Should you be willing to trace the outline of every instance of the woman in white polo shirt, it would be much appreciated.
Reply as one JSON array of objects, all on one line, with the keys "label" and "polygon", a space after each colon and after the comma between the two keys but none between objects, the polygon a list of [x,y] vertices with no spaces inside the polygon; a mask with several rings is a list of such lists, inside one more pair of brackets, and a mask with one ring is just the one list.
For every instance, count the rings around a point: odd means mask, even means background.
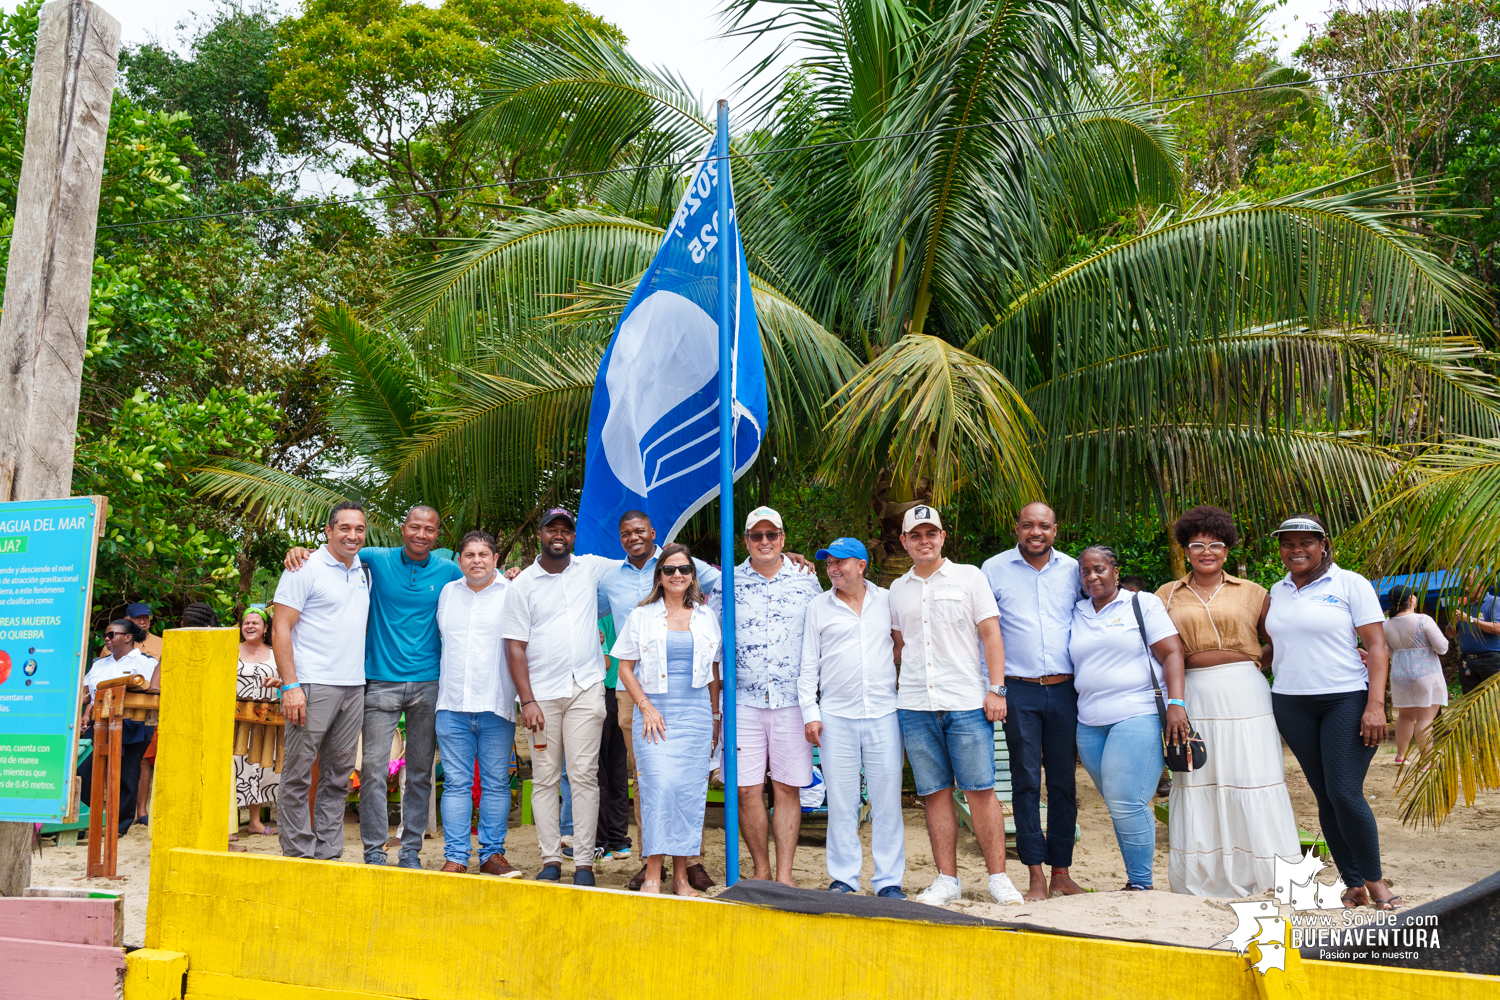
[{"label": "woman in white polo shirt", "polygon": [[[1164,675],[1169,704],[1165,739],[1176,743],[1191,735],[1184,706],[1184,654],[1181,640],[1160,599],[1148,592],[1136,594],[1120,589],[1118,559],[1112,548],[1093,545],[1080,555],[1078,563],[1083,589],[1089,596],[1075,604],[1069,646],[1078,697],[1077,747],[1080,758],[1108,807],[1126,871],[1126,891],[1152,890],[1156,821],[1149,806],[1164,764],[1164,735],[1155,700],[1153,674]],[[1138,602],[1145,634],[1138,623],[1133,602]]]},{"label": "woman in white polo shirt", "polygon": [[[1287,575],[1270,588],[1260,630],[1272,640],[1262,661],[1273,671],[1272,701],[1278,729],[1298,761],[1317,800],[1322,833],[1347,888],[1342,897],[1345,906],[1394,910],[1404,903],[1382,881],[1376,821],[1363,793],[1364,778],[1377,747],[1387,736],[1384,697],[1388,667],[1382,608],[1373,586],[1364,577],[1335,565],[1325,523],[1311,514],[1297,514],[1283,521],[1275,533]],[[1362,640],[1367,657],[1362,661],[1357,644]]]}]

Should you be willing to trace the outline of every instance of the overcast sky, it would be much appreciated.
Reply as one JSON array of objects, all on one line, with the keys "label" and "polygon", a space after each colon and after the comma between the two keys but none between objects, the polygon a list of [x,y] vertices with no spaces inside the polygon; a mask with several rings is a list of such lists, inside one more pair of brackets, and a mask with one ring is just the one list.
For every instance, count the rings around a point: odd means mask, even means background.
[{"label": "overcast sky", "polygon": [[[715,38],[721,29],[715,13],[717,0],[581,0],[584,7],[619,26],[629,38],[629,48],[637,58],[651,65],[669,65],[699,91],[706,103],[723,96],[734,100],[733,83],[747,67],[747,61],[737,58],[742,42]],[[138,43],[152,39],[175,43],[176,25],[197,12],[212,10],[212,0],[95,0],[122,22],[124,42]],[[1308,23],[1321,21],[1329,0],[1290,0],[1269,19],[1286,54],[1305,37]],[[292,11],[299,5],[297,0],[279,0],[282,10]],[[14,6],[13,0],[0,0],[7,10]]]}]

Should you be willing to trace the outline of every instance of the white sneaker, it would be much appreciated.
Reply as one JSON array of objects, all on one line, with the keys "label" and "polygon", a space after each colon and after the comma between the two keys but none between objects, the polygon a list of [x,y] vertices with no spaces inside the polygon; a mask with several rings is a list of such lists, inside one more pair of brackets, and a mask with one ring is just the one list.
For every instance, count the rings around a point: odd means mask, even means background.
[{"label": "white sneaker", "polygon": [[989,875],[989,891],[996,902],[1005,905],[1022,905],[1024,901],[1022,894],[1017,890],[1005,873]]},{"label": "white sneaker", "polygon": [[940,906],[959,901],[962,897],[960,882],[955,878],[939,875],[929,887],[915,897],[915,901],[929,905]]}]

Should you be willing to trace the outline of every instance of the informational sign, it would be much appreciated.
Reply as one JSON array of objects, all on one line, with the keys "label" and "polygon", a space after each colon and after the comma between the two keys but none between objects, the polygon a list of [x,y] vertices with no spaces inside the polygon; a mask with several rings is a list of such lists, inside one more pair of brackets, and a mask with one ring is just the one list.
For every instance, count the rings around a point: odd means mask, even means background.
[{"label": "informational sign", "polygon": [[98,532],[105,513],[104,497],[81,497],[66,499],[0,503],[0,821],[61,821],[72,814],[81,686],[85,663]]}]

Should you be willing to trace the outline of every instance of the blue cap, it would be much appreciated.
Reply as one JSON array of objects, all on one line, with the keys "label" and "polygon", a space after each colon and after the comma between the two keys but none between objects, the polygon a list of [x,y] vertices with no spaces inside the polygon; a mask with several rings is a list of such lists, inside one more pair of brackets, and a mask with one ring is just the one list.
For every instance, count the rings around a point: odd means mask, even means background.
[{"label": "blue cap", "polygon": [[152,615],[152,608],[148,603],[138,602],[127,605],[125,616],[133,618],[133,617],[148,616]]},{"label": "blue cap", "polygon": [[836,558],[858,558],[868,561],[867,551],[863,543],[857,539],[848,537],[836,538],[827,548],[818,550],[814,557],[819,560],[825,560],[831,557]]},{"label": "blue cap", "polygon": [[576,526],[576,519],[572,512],[563,507],[555,507],[549,509],[543,513],[540,522],[540,526],[544,526],[559,518],[564,519],[568,522],[570,527]]}]

